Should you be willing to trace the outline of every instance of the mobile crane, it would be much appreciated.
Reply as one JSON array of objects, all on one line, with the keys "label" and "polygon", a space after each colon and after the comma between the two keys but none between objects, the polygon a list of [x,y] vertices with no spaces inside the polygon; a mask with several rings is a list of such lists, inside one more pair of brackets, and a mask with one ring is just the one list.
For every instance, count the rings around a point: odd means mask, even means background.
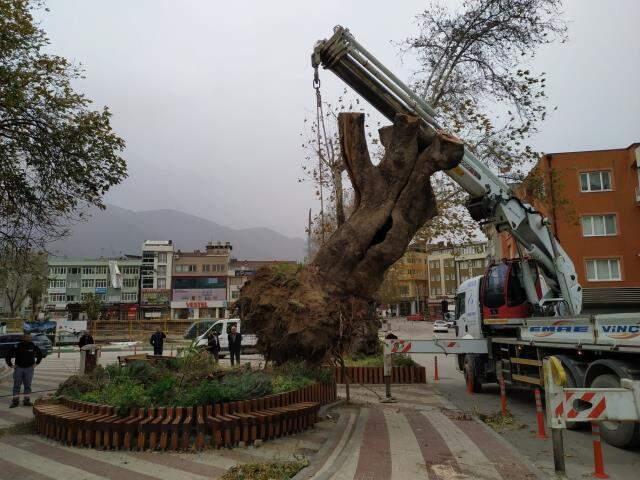
[{"label": "mobile crane", "polygon": [[[459,165],[445,173],[470,195],[466,206],[474,220],[493,226],[499,232],[508,232],[517,243],[519,258],[491,263],[484,275],[470,279],[460,285],[456,297],[456,340],[420,342],[422,350],[404,350],[415,353],[451,353],[457,355],[459,367],[474,391],[479,391],[483,383],[495,382],[499,372],[507,383],[543,386],[542,359],[550,354],[559,358],[567,372],[569,387],[618,387],[621,378],[640,379],[640,314],[582,315],[582,290],[572,261],[558,242],[547,219],[531,205],[520,200],[509,187],[466,147],[464,156]],[[419,141],[424,141],[443,128],[437,121],[437,113],[357,41],[348,29],[337,25],[331,38],[316,42],[311,61],[316,73],[320,67],[330,70],[391,121],[398,114],[414,115],[422,120]],[[607,422],[601,426],[602,437],[609,443],[621,447],[640,446],[640,424]]]}]

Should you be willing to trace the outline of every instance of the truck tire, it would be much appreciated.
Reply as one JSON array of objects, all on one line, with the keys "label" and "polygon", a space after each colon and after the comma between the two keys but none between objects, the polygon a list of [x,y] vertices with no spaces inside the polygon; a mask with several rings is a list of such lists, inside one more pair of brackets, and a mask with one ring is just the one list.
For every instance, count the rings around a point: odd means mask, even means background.
[{"label": "truck tire", "polygon": [[[640,422],[625,422],[605,421],[600,423],[600,433],[602,438],[609,444],[621,448],[634,448],[640,446]],[[596,377],[591,383],[590,388],[620,388],[620,379],[615,374],[603,374]]]},{"label": "truck tire", "polygon": [[476,365],[477,357],[471,354],[466,354],[464,358],[464,373],[466,385],[471,385],[471,389],[473,393],[480,393],[482,390],[482,384],[479,377],[478,372],[477,363]]}]

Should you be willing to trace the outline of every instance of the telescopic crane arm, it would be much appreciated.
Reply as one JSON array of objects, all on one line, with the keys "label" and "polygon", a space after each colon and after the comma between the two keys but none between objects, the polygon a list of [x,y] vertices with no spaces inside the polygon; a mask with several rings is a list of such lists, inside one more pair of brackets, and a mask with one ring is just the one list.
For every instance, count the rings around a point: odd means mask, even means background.
[{"label": "telescopic crane arm", "polygon": [[[461,164],[445,173],[471,196],[467,206],[474,220],[492,223],[499,232],[505,231],[510,233],[518,244],[522,262],[524,287],[529,301],[543,310],[550,305],[555,306],[558,314],[565,315],[577,315],[581,311],[582,293],[572,261],[556,240],[545,217],[528,204],[524,203],[514,195],[509,186],[505,183],[466,148]],[[418,141],[427,145],[438,130],[444,129],[436,120],[437,114],[430,105],[417,95],[362,46],[347,29],[337,25],[331,38],[317,42],[312,57],[312,65],[316,69],[320,66],[330,70],[350,86],[391,122],[397,114],[406,114],[418,117],[423,121]],[[535,259],[550,290],[540,300],[536,292],[534,276],[527,261],[528,258]]]}]

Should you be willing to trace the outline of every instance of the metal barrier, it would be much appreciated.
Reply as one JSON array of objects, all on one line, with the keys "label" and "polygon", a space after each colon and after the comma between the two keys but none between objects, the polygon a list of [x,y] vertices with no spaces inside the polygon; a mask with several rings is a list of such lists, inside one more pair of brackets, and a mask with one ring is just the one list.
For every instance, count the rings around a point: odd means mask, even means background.
[{"label": "metal barrier", "polygon": [[567,422],[584,421],[591,422],[594,435],[594,475],[598,478],[607,478],[605,473],[599,437],[599,422],[608,421],[640,421],[640,381],[635,381],[628,379],[621,379],[621,388],[566,388],[567,377],[560,360],[554,357],[548,357],[543,360],[547,420],[552,431],[552,437],[555,469],[557,473],[565,474],[563,439],[562,431],[566,428]]}]

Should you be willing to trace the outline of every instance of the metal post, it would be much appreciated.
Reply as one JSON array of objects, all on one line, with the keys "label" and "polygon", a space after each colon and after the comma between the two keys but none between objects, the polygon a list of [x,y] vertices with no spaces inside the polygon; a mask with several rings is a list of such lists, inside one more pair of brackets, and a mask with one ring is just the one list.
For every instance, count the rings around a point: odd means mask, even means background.
[{"label": "metal post", "polygon": [[[392,396],[391,391],[391,386],[392,364],[391,353],[385,343],[383,354],[383,373],[385,384],[385,399],[380,400],[383,403],[395,403],[396,399]],[[385,330],[387,335],[390,333],[390,322],[388,318],[386,320],[386,326]]]},{"label": "metal post", "polygon": [[563,475],[566,473],[565,464],[564,452],[563,439],[563,429],[559,428],[552,428],[552,440],[553,448],[554,464],[555,472]]}]

